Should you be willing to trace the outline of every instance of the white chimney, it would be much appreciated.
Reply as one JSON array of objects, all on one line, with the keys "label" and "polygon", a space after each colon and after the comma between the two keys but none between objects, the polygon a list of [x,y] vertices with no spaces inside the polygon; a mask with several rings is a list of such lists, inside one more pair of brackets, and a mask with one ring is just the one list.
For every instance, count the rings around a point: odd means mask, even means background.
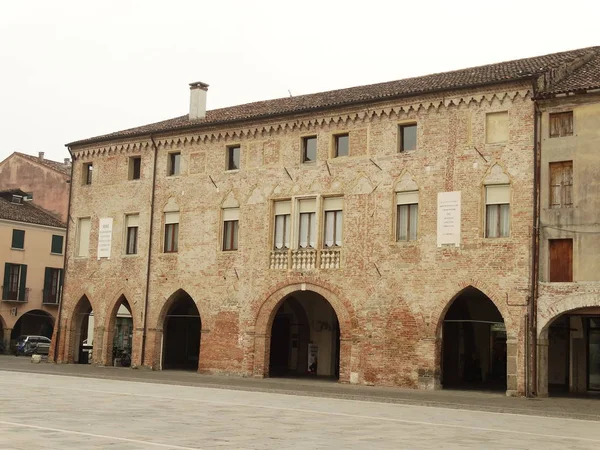
[{"label": "white chimney", "polygon": [[45,152],[40,151],[39,153],[38,151],[38,156],[39,160],[44,160],[44,158]]},{"label": "white chimney", "polygon": [[201,119],[205,118],[206,114],[206,104],[207,92],[209,85],[205,83],[201,82],[190,83],[190,102],[189,119],[192,120]]},{"label": "white chimney", "polygon": [[71,164],[70,158],[64,158],[64,165],[68,166],[69,165]]}]

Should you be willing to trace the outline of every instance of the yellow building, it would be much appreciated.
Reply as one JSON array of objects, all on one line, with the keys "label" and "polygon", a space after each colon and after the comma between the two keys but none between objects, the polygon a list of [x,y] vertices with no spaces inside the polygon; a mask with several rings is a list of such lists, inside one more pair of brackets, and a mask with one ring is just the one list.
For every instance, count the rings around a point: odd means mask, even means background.
[{"label": "yellow building", "polygon": [[0,306],[0,327],[4,351],[8,353],[11,344],[21,335],[40,335],[51,337],[60,297],[62,290],[64,246],[66,227],[59,219],[45,210],[33,204],[29,195],[18,189],[0,191],[0,267],[3,272],[1,289],[2,295]]}]

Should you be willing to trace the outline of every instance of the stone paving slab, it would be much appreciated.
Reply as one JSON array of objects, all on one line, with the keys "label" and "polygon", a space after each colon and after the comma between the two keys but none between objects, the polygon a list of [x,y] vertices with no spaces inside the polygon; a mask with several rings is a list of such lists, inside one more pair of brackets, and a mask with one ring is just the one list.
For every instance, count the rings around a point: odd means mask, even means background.
[{"label": "stone paving slab", "polygon": [[126,380],[140,382],[203,387],[260,392],[269,392],[296,395],[350,399],[381,402],[468,409],[495,412],[506,412],[531,415],[574,418],[600,421],[600,395],[581,398],[541,398],[531,399],[506,397],[503,393],[489,392],[442,390],[430,391],[342,384],[328,380],[309,378],[268,378],[264,379],[223,376],[202,375],[192,372],[170,371],[153,371],[145,369],[137,369],[106,367],[87,365],[42,363],[32,364],[29,358],[0,355],[0,371],[10,371],[105,379]]},{"label": "stone paving slab", "polygon": [[82,450],[93,449],[253,449],[430,449],[434,448],[539,449],[597,449],[600,445],[600,427],[595,421],[433,407],[263,392],[256,392],[191,386],[10,371],[0,371],[0,388],[3,394],[0,412],[0,449],[40,449]]}]

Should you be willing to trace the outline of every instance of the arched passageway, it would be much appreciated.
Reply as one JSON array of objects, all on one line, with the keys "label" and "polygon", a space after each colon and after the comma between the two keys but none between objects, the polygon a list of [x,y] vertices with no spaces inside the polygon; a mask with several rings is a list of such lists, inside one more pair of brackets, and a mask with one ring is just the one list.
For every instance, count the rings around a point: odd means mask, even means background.
[{"label": "arched passageway", "polygon": [[73,312],[70,331],[71,333],[70,346],[73,350],[71,362],[82,364],[87,364],[92,362],[92,353],[94,342],[94,327],[95,320],[93,310],[89,299],[84,295],[79,301]]},{"label": "arched passageway", "polygon": [[315,375],[339,379],[340,357],[340,329],[337,315],[328,301],[320,295],[312,291],[294,292],[282,300],[279,306],[275,308],[270,335],[269,364],[269,376],[298,376]]},{"label": "arched passageway", "polygon": [[590,307],[573,310],[557,317],[548,325],[539,342],[546,341],[547,345],[546,349],[542,348],[539,355],[540,367],[538,392],[542,395],[549,393],[550,395],[579,394],[589,392],[600,391],[600,307]]},{"label": "arched passageway", "polygon": [[19,336],[26,335],[32,335],[43,336],[51,339],[54,327],[54,319],[48,312],[41,310],[31,310],[24,314],[18,319],[13,328],[11,334],[11,341],[17,340]]},{"label": "arched passageway", "polygon": [[201,319],[198,308],[191,297],[183,291],[179,291],[169,308],[164,320],[162,355],[162,369],[198,370],[200,353],[201,325]]},{"label": "arched passageway", "polygon": [[107,340],[105,362],[106,365],[113,365],[119,367],[129,367],[131,364],[131,360],[133,345],[133,318],[131,308],[125,296],[121,296],[114,306],[111,312],[107,326]]},{"label": "arched passageway", "polygon": [[494,304],[485,294],[473,287],[467,287],[454,300],[450,306],[444,318],[442,340],[442,387],[447,388],[500,389],[505,390],[507,377],[507,357],[506,332],[503,317]]}]

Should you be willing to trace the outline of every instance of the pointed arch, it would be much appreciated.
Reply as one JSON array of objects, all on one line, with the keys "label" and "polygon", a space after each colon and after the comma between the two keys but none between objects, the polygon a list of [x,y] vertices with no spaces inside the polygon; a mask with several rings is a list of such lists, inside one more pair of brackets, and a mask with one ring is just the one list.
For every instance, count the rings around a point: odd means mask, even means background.
[{"label": "pointed arch", "polygon": [[[124,290],[121,290],[110,302],[105,309],[103,346],[102,350],[101,363],[108,366],[112,365],[113,355],[113,344],[115,329],[118,317],[118,312],[123,305],[130,312],[132,323],[132,334],[134,334],[139,325],[137,317],[133,308],[132,304],[129,300],[131,297],[126,294]],[[132,360],[135,360],[132,353],[130,356]],[[132,347],[132,351],[138,352],[136,351],[138,350]]]},{"label": "pointed arch", "polygon": [[[83,329],[89,325],[90,317],[90,313],[95,310],[92,302],[87,294],[83,294],[79,299],[72,310],[68,322],[69,323],[67,340],[68,344],[67,349],[67,362],[79,362],[80,350],[84,340],[87,338],[87,329]],[[96,340],[96,327],[94,323],[92,327],[93,340]]]}]

